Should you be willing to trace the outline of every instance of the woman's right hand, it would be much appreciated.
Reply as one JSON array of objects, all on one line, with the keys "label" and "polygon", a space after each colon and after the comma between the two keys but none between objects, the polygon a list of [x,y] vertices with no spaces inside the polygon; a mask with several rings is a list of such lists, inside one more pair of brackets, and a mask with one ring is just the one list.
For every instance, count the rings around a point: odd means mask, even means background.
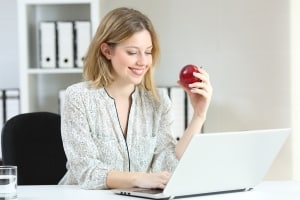
[{"label": "woman's right hand", "polygon": [[134,181],[134,185],[137,185],[135,186],[141,188],[158,189],[164,189],[169,180],[171,176],[170,172],[164,171],[163,172],[149,173],[137,172],[135,175]]},{"label": "woman's right hand", "polygon": [[106,180],[107,188],[111,189],[118,188],[131,188],[135,187],[153,189],[164,189],[169,180],[171,176],[171,174],[170,173],[166,171],[153,173],[139,172],[127,172],[115,171],[113,170],[108,172],[108,175]]}]

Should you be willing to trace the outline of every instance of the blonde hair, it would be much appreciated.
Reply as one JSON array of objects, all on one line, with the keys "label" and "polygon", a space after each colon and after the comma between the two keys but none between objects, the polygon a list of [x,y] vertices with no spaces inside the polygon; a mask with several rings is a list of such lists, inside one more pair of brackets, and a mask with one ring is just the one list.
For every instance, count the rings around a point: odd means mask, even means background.
[{"label": "blonde hair", "polygon": [[102,20],[90,44],[84,63],[83,76],[85,81],[90,81],[94,88],[107,86],[113,82],[113,77],[111,73],[111,63],[102,53],[100,49],[100,44],[106,43],[113,46],[118,44],[122,42],[131,37],[134,33],[146,30],[150,33],[152,41],[152,64],[139,85],[145,87],[146,90],[150,91],[156,100],[158,100],[158,97],[155,84],[154,83],[154,72],[155,66],[159,60],[160,50],[158,39],[157,35],[155,31],[152,23],[148,17],[140,12],[134,9],[122,7],[110,11],[106,15]]}]

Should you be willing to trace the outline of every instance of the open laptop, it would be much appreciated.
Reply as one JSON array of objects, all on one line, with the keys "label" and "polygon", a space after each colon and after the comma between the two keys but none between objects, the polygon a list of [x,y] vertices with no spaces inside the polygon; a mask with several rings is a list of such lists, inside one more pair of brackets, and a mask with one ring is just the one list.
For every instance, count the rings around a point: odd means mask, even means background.
[{"label": "open laptop", "polygon": [[111,190],[116,194],[154,199],[159,199],[212,194],[241,191],[246,191],[250,190],[263,180],[263,179],[284,143],[291,130],[289,127],[282,129],[273,129],[229,132],[198,134],[193,137],[190,142],[167,185],[164,190],[145,189],[141,188],[123,189],[117,189]]}]

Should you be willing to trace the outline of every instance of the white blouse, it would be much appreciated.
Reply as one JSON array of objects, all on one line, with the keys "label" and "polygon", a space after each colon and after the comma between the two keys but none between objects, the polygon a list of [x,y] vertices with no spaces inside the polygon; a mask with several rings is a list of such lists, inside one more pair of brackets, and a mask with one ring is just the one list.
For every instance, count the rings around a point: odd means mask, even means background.
[{"label": "white blouse", "polygon": [[132,94],[132,104],[130,110],[128,121],[128,125],[126,138],[125,139],[119,122],[114,99],[110,97],[104,88],[100,88],[96,89],[89,87],[88,82],[81,82],[68,87],[66,91],[64,107],[62,113],[62,120],[61,124],[62,138],[67,159],[67,172],[59,184],[79,184],[82,188],[89,189],[107,189],[106,182],[107,173],[111,170],[138,172],[149,172],[166,171],[173,172],[178,162],[175,153],[175,140],[172,136],[171,126],[174,120],[171,110],[171,102],[167,94],[160,91],[158,91],[160,102],[155,101],[151,96],[149,92],[142,88],[137,87]]}]

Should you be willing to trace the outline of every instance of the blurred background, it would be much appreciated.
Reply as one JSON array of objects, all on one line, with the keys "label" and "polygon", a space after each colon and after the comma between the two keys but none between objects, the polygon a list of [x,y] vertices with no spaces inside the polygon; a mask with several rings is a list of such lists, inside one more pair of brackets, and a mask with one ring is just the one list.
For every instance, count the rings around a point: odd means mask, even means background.
[{"label": "blurred background", "polygon": [[[191,0],[150,0],[112,0],[100,0],[100,17],[104,15],[111,9],[121,6],[129,6],[140,10],[151,18],[157,30],[161,44],[162,52],[161,59],[156,74],[156,81],[159,86],[175,86],[180,69],[187,64],[195,64],[204,67],[210,75],[211,81],[214,88],[213,98],[204,130],[206,132],[293,127],[293,133],[279,155],[267,176],[268,179],[299,179],[300,175],[299,169],[299,128],[297,124],[299,117],[298,100],[299,82],[296,76],[298,71],[299,43],[297,35],[299,29],[297,24],[299,4],[296,0]],[[17,0],[1,0],[0,15],[0,88],[19,88],[21,83],[19,78],[18,23]]]}]

